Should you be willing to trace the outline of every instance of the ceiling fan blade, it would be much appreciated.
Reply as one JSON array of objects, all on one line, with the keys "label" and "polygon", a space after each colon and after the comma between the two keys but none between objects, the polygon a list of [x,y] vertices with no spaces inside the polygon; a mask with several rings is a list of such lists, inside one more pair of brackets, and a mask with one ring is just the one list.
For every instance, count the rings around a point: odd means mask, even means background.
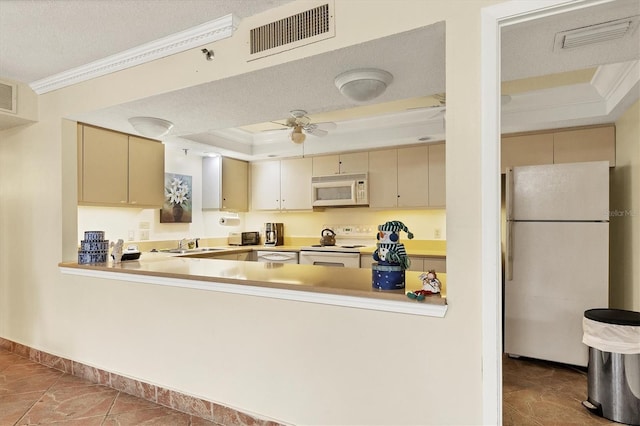
[{"label": "ceiling fan blade", "polygon": [[305,128],[306,133],[307,133],[311,135],[319,137],[323,137],[327,135],[328,133],[328,131],[322,129],[316,128]]},{"label": "ceiling fan blade", "polygon": [[317,123],[313,123],[316,127],[317,128],[328,131],[333,130],[337,128],[337,124],[334,122],[321,122]]}]

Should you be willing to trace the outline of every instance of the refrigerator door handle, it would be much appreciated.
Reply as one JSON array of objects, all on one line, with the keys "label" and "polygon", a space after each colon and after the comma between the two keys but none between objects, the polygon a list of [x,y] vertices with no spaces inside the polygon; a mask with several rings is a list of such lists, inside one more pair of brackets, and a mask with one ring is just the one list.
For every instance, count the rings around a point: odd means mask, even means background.
[{"label": "refrigerator door handle", "polygon": [[513,228],[513,221],[507,219],[506,228],[506,237],[505,260],[505,270],[506,280],[509,281],[513,280]]},{"label": "refrigerator door handle", "polygon": [[509,167],[506,172],[506,192],[505,197],[506,219],[506,234],[505,238],[506,242],[505,253],[505,273],[507,282],[513,280],[513,236],[512,238],[513,230],[513,193],[514,183],[513,168]]}]

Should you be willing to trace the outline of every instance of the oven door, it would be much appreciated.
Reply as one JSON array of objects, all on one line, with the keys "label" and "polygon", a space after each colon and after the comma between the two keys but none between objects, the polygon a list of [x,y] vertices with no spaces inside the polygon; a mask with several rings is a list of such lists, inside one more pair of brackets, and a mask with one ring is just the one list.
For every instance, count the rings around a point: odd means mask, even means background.
[{"label": "oven door", "polygon": [[300,251],[299,262],[301,264],[336,267],[360,268],[360,253],[331,252],[309,251]]}]

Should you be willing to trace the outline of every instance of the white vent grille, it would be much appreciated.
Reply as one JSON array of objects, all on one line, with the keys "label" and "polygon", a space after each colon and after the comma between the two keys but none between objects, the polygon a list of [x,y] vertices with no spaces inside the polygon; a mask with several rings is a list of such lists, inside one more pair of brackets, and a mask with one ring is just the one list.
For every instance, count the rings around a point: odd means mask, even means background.
[{"label": "white vent grille", "polygon": [[279,20],[254,28],[250,30],[250,60],[255,59],[277,53],[334,36],[333,13],[332,3],[329,2]]},{"label": "white vent grille", "polygon": [[556,34],[555,43],[555,50],[569,49],[597,43],[620,39],[631,34],[638,24],[640,16],[635,16],[581,28],[566,31]]},{"label": "white vent grille", "polygon": [[16,85],[11,83],[5,82],[0,81],[0,111],[12,113],[16,113]]}]

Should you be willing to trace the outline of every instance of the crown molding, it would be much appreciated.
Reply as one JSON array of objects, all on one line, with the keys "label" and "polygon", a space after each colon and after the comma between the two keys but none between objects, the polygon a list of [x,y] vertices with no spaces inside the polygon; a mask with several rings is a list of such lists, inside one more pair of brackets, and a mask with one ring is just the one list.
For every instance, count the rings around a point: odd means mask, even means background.
[{"label": "crown molding", "polygon": [[636,60],[622,63],[603,65],[598,68],[592,79],[591,83],[602,97],[606,104],[606,112],[610,113],[627,94],[640,79],[640,61]]},{"label": "crown molding", "polygon": [[197,26],[107,57],[54,75],[31,83],[30,88],[39,95],[111,73],[139,65],[223,39],[231,37],[238,26],[239,20],[235,15],[230,14],[221,18],[207,22]]}]

